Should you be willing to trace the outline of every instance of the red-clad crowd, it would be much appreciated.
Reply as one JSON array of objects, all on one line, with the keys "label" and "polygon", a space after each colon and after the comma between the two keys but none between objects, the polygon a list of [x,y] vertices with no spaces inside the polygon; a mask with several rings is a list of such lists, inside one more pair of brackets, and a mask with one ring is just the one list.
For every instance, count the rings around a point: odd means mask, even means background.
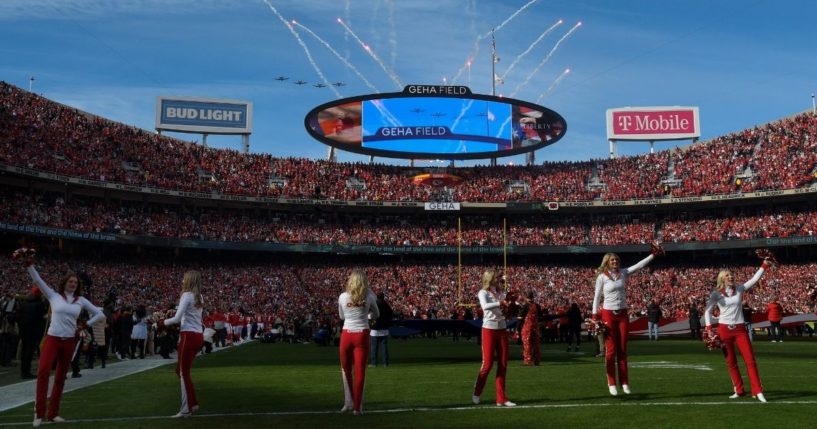
[{"label": "red-clad crowd", "polygon": [[[375,292],[386,292],[398,318],[446,318],[459,311],[458,304],[475,304],[482,273],[490,266],[462,265],[459,283],[457,265],[422,264],[416,263],[354,267],[321,263],[281,265],[265,263],[141,263],[40,257],[37,265],[46,281],[54,281],[70,270],[86,272],[93,282],[91,299],[100,306],[104,297],[115,296],[118,305],[143,305],[156,309],[171,308],[178,298],[181,278],[186,270],[194,269],[202,272],[205,283],[206,312],[227,312],[239,309],[245,314],[254,314],[260,321],[280,319],[285,323],[296,321],[299,325],[306,321],[334,320],[337,316],[336,300],[352,268],[365,268]],[[644,268],[628,280],[628,300],[634,314],[643,312],[649,303],[658,298],[665,317],[685,317],[690,304],[703,305],[715,286],[715,279],[720,269],[729,268],[737,281],[749,279],[757,268],[753,265],[727,267],[701,265],[680,267],[669,266]],[[592,306],[594,266],[509,265],[507,270],[508,288],[517,292],[533,291],[536,302],[552,312],[562,312],[575,301],[586,315]],[[748,296],[749,305],[761,313],[775,295],[787,313],[808,313],[817,310],[812,290],[806,286],[817,285],[817,263],[776,266]],[[30,288],[31,281],[19,264],[3,255],[0,264],[4,277],[0,285],[0,295],[22,293]]]},{"label": "red-clad crowd", "polygon": [[[169,205],[35,191],[24,192],[5,187],[0,193],[0,223],[43,226],[86,232],[100,232],[126,235],[234,242],[260,242],[331,245],[335,244],[397,246],[456,246],[458,242],[458,218],[398,215],[268,212],[245,210]],[[645,244],[656,240],[668,242],[716,241],[813,236],[817,230],[817,212],[803,205],[773,209],[750,207],[717,211],[673,213],[659,219],[658,214],[640,213],[621,215],[517,216],[506,218],[509,244],[520,246],[594,245]],[[502,218],[475,215],[460,218],[462,246],[502,246]]]},{"label": "red-clad crowd", "polygon": [[740,240],[762,238],[780,238],[796,236],[812,237],[817,233],[817,213],[811,210],[798,211],[782,210],[758,210],[744,209],[736,213],[687,213],[673,216],[662,223],[660,235],[664,241],[670,242]]},{"label": "red-clad crowd", "polygon": [[[0,81],[0,163],[95,180],[178,190],[261,196],[382,201],[430,201],[438,194],[432,187],[414,185],[412,177],[431,169],[370,164],[353,164],[293,158],[277,158],[264,154],[244,154],[233,150],[213,149],[167,137],[95,116],[57,103]],[[817,117],[808,113],[797,116],[678,149],[640,156],[581,162],[548,162],[538,166],[450,168],[447,172],[463,177],[463,183],[451,190],[453,200],[475,202],[620,200],[666,196],[690,196],[805,187],[817,182]]]}]

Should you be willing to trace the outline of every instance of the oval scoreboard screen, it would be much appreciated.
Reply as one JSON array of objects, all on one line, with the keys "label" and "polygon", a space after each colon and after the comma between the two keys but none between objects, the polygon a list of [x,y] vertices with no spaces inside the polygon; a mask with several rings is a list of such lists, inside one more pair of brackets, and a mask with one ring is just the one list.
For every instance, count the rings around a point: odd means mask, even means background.
[{"label": "oval scoreboard screen", "polygon": [[472,93],[465,86],[444,86],[408,85],[403,92],[376,94],[348,98],[320,105],[309,112],[305,119],[305,126],[310,135],[324,143],[346,151],[384,157],[415,159],[425,158],[442,159],[477,159],[509,156],[532,151],[554,143],[562,137],[566,130],[566,122],[559,114],[542,106],[514,99]]}]

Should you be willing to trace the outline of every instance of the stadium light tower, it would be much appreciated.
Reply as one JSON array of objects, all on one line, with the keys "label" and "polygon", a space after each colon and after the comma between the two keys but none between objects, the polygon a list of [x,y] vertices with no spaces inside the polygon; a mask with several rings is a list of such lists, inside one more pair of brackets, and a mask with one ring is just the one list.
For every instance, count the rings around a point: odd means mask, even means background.
[{"label": "stadium light tower", "polygon": [[811,94],[812,104],[812,113],[813,115],[817,115],[817,105],[815,102],[815,93],[813,93]]},{"label": "stadium light tower", "polygon": [[[33,83],[35,79],[34,76],[30,76],[29,83],[29,92],[31,92],[32,91]],[[813,99],[813,94],[812,97]]]}]

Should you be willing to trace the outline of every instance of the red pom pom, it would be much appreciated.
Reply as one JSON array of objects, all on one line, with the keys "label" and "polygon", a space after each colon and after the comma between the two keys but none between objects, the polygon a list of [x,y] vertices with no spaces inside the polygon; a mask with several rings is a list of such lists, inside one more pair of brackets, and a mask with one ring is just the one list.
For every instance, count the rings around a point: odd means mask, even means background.
[{"label": "red pom pom", "polygon": [[714,350],[723,348],[723,344],[719,335],[715,330],[710,329],[708,326],[702,338],[705,345],[709,350]]},{"label": "red pom pom", "polygon": [[[606,335],[608,331],[607,325],[602,321],[593,318],[585,319],[585,323],[587,327],[588,331],[591,335]],[[597,317],[597,314],[592,316]]]},{"label": "red pom pom", "polygon": [[33,248],[22,247],[14,251],[12,255],[12,259],[17,261],[21,261],[28,266],[33,265],[33,260],[36,254],[36,250]]},{"label": "red pom pom", "polygon": [[756,253],[757,257],[763,260],[765,265],[773,264],[777,264],[776,258],[774,254],[770,249],[766,248],[762,248],[760,249],[756,249],[755,253]]}]

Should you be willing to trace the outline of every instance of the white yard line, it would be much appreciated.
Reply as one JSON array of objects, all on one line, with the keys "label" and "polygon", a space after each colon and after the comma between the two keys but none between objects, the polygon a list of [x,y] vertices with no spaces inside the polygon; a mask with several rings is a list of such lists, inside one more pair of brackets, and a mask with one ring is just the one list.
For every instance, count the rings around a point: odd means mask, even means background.
[{"label": "white yard line", "polygon": [[[402,408],[371,410],[366,410],[364,414],[384,414],[410,412],[479,411],[489,409],[494,409],[501,412],[508,412],[512,410],[608,407],[644,407],[693,406],[715,406],[736,405],[740,406],[815,405],[817,401],[771,401],[765,405],[757,401],[729,401],[707,402],[694,401],[688,402],[620,402],[598,403],[539,404],[521,405],[512,408],[491,406],[482,406],[430,407]],[[303,411],[257,412],[200,414],[189,417],[195,419],[205,419],[217,417],[289,416],[308,415],[325,415],[338,414],[337,410],[307,410]],[[170,416],[144,416],[67,420],[72,423],[128,422],[129,421],[170,419]],[[31,425],[30,421],[20,422],[0,423],[0,427]]]}]

